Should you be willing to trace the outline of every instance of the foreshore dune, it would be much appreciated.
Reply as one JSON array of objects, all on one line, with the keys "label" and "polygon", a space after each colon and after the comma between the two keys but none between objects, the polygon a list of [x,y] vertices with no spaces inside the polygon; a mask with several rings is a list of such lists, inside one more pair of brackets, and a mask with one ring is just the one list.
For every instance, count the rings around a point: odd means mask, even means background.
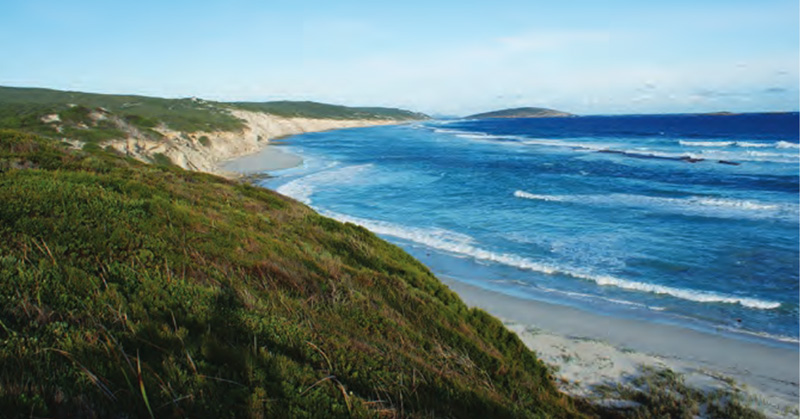
[{"label": "foreshore dune", "polygon": [[156,129],[164,138],[155,140],[134,133],[126,139],[112,141],[106,144],[132,157],[147,161],[157,154],[161,154],[167,157],[175,164],[185,169],[217,174],[231,178],[241,176],[235,171],[226,170],[221,166],[228,160],[256,153],[266,146],[269,142],[278,138],[310,132],[317,132],[337,129],[396,124],[402,122],[395,120],[365,119],[318,119],[294,117],[282,117],[264,113],[239,110],[232,110],[231,114],[245,122],[245,128],[235,132],[201,132],[187,133],[161,128]]}]

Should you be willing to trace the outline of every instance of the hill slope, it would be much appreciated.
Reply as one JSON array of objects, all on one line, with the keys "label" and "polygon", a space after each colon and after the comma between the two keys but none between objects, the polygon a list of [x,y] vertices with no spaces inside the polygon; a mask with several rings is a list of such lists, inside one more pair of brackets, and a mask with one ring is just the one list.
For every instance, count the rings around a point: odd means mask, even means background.
[{"label": "hill slope", "polygon": [[225,174],[218,168],[221,161],[256,152],[271,139],[296,134],[334,129],[399,123],[410,120],[427,119],[426,115],[393,108],[355,108],[311,102],[228,103],[208,101],[196,98],[180,99],[166,99],[140,96],[95,94],[44,89],[0,87],[0,128],[14,129],[71,142],[76,147],[110,146],[141,161],[158,162],[169,161],[185,169]]},{"label": "hill slope", "polygon": [[306,101],[274,101],[272,102],[233,102],[228,104],[234,108],[258,112],[262,112],[285,117],[295,117],[325,119],[364,119],[385,120],[389,119],[399,121],[429,119],[427,115],[402,109],[378,107],[349,107]]},{"label": "hill slope", "polygon": [[[172,130],[190,133],[201,131],[232,131],[242,128],[242,121],[231,114],[232,109],[265,113],[285,117],[324,119],[353,119],[393,120],[397,121],[427,119],[426,115],[401,109],[369,107],[351,107],[303,101],[243,102],[215,102],[196,98],[170,99],[131,95],[115,95],[62,91],[49,89],[8,87],[0,86],[0,128],[18,129],[23,128],[36,128],[47,134],[47,123],[43,123],[40,118],[50,114],[58,115],[63,120],[69,120],[82,110],[68,111],[75,108],[85,108],[90,111],[100,108],[142,128],[150,128],[162,124]],[[76,122],[91,123],[87,118]]]},{"label": "hill slope", "polygon": [[554,117],[564,117],[573,116],[572,114],[547,108],[527,107],[521,108],[514,108],[476,114],[466,117],[466,119],[502,118],[531,118]]},{"label": "hill slope", "polygon": [[16,416],[148,417],[580,417],[570,400],[556,390],[548,370],[516,337],[483,311],[468,308],[415,259],[362,228],[321,217],[303,205],[269,191],[206,174],[188,172],[172,166],[149,165],[97,149],[77,151],[47,139],[11,131],[0,131],[0,304],[0,410]]}]

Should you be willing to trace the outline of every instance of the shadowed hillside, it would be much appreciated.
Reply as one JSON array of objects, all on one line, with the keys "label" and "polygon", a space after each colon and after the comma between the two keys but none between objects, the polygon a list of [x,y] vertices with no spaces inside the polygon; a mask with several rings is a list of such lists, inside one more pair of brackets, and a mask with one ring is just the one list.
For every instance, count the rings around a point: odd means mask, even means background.
[{"label": "shadowed hillside", "polygon": [[362,228],[324,218],[298,203],[267,190],[169,166],[149,165],[102,150],[69,151],[56,142],[12,131],[0,131],[0,352],[0,410],[16,416],[155,417],[578,417],[571,400],[556,390],[547,368],[501,323],[480,310],[468,308],[415,259]]}]

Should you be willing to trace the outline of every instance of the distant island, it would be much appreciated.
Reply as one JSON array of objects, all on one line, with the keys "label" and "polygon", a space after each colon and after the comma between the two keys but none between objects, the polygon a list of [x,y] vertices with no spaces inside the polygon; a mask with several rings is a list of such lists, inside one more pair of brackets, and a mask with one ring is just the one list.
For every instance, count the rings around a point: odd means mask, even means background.
[{"label": "distant island", "polygon": [[739,113],[736,113],[728,111],[719,111],[715,112],[711,112],[703,114],[705,115],[712,116],[732,116],[739,115]]},{"label": "distant island", "polygon": [[530,107],[522,107],[520,108],[513,108],[494,111],[467,116],[466,119],[504,118],[538,118],[561,117],[570,117],[575,115],[565,112],[546,108]]}]

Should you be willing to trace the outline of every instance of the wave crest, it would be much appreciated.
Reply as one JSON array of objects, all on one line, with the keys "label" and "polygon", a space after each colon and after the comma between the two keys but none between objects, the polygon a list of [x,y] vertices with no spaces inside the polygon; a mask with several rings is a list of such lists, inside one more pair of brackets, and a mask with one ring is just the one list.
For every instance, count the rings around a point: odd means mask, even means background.
[{"label": "wave crest", "polygon": [[731,141],[689,141],[679,140],[679,144],[683,146],[700,147],[724,147],[731,146],[737,142]]},{"label": "wave crest", "polygon": [[514,196],[521,198],[527,199],[549,201],[561,202],[565,201],[565,198],[560,196],[532,194],[521,190],[514,191]]},{"label": "wave crest", "polygon": [[628,290],[667,295],[681,299],[704,303],[719,303],[736,304],[755,309],[774,309],[779,307],[781,303],[707,291],[678,288],[661,285],[638,282],[605,275],[595,275],[575,269],[537,262],[517,255],[493,252],[474,246],[474,239],[466,235],[442,229],[426,229],[403,226],[381,221],[359,218],[328,211],[322,211],[323,215],[342,221],[359,225],[377,234],[387,235],[410,241],[453,254],[470,257],[478,260],[492,262],[548,275],[558,274],[580,279],[592,281],[602,286],[613,286]]},{"label": "wave crest", "polygon": [[711,217],[736,218],[780,218],[790,220],[795,220],[800,208],[789,204],[764,203],[756,201],[713,197],[695,196],[687,198],[670,198],[641,195],[621,194],[591,195],[551,195],[535,194],[520,190],[516,190],[513,194],[517,198],[550,202],[558,202],[588,205],[643,208],[659,211],[676,212],[691,215],[701,215]]},{"label": "wave crest", "polygon": [[339,163],[333,163],[317,172],[295,179],[280,186],[275,191],[295,199],[308,205],[312,203],[311,197],[316,187],[322,185],[346,184],[360,177],[363,172],[372,168],[373,164],[369,164],[346,166],[337,168]]},{"label": "wave crest", "polygon": [[679,140],[679,145],[690,147],[727,147],[750,148],[771,148],[786,149],[790,148],[795,149],[800,149],[800,144],[786,141],[768,142],[727,141],[695,141]]}]

